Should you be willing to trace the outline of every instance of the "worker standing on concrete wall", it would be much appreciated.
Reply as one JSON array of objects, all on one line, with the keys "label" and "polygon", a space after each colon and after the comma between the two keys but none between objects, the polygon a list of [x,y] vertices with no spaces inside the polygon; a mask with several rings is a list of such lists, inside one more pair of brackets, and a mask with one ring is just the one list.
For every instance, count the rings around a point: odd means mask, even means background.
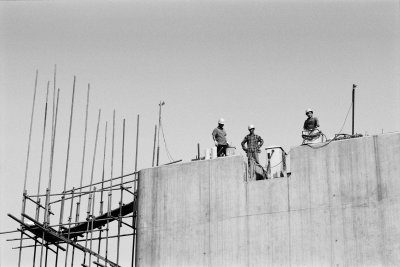
[{"label": "worker standing on concrete wall", "polygon": [[313,110],[309,108],[310,109],[307,109],[305,113],[307,117],[307,118],[304,123],[303,128],[304,130],[312,132],[313,131],[320,126],[318,118],[314,117],[313,116]]},{"label": "worker standing on concrete wall", "polygon": [[228,143],[226,138],[227,134],[225,130],[223,129],[225,122],[223,118],[220,118],[218,122],[218,127],[217,127],[213,130],[212,135],[215,145],[217,148],[217,156],[219,157],[226,156],[226,150],[228,146]]},{"label": "worker standing on concrete wall", "polygon": [[[258,165],[259,163],[259,158],[258,154],[262,151],[260,149],[264,142],[262,138],[254,133],[255,128],[252,124],[248,126],[248,129],[250,133],[244,137],[243,141],[241,143],[242,148],[247,154],[247,155],[249,162],[249,167],[250,165],[251,160],[254,160]],[[247,142],[247,148],[245,145]]]}]

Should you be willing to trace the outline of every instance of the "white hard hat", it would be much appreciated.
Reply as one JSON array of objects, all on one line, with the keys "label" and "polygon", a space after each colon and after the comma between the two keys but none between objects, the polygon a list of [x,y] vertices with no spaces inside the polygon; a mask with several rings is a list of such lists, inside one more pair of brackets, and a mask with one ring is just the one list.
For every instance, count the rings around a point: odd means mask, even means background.
[{"label": "white hard hat", "polygon": [[253,129],[255,128],[253,124],[251,124],[248,126],[248,130]]},{"label": "white hard hat", "polygon": [[312,112],[313,114],[313,110],[311,108],[307,108],[309,109],[306,109],[305,114],[309,113],[307,112]]},{"label": "white hard hat", "polygon": [[222,118],[220,118],[218,122],[220,124],[224,125],[225,124],[225,120]]}]

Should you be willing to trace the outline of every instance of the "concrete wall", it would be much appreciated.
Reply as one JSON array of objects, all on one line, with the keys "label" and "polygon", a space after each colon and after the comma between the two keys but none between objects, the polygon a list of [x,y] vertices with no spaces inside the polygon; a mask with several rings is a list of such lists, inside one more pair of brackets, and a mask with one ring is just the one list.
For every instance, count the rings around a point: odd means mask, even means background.
[{"label": "concrete wall", "polygon": [[137,266],[400,266],[400,133],[332,142],[327,146],[316,149],[305,146],[293,148],[290,153],[292,177],[246,182],[245,175],[245,160],[240,156],[187,163],[143,170],[139,173],[139,210],[137,244]]}]

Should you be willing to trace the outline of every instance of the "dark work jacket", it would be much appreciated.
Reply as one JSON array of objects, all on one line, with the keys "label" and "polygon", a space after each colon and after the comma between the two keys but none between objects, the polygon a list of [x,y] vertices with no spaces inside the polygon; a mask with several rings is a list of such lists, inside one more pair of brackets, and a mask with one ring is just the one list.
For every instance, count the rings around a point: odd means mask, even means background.
[{"label": "dark work jacket", "polygon": [[316,128],[320,126],[319,123],[318,118],[314,117],[310,117],[312,118],[307,118],[304,123],[303,129],[306,130],[314,130]]}]

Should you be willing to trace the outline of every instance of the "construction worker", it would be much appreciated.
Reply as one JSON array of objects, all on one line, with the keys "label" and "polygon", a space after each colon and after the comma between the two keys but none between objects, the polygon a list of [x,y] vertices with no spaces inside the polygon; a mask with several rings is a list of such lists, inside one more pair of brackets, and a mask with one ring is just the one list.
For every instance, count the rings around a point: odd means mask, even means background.
[{"label": "construction worker", "polygon": [[223,129],[225,122],[223,118],[220,118],[218,122],[218,126],[213,130],[212,135],[215,145],[217,148],[217,157],[227,156],[226,155],[226,150],[228,146],[228,143],[226,138],[227,134],[225,130]]},{"label": "construction worker", "polygon": [[[252,124],[248,126],[248,129],[250,133],[244,137],[243,141],[241,143],[242,148],[247,154],[247,155],[249,162],[249,167],[251,159],[255,159],[254,160],[258,165],[259,163],[259,159],[258,155],[261,151],[260,149],[264,142],[262,138],[254,133],[255,128]],[[247,148],[245,145],[247,142]]]},{"label": "construction worker", "polygon": [[313,116],[313,110],[309,108],[309,109],[306,110],[305,113],[308,118],[306,119],[304,123],[303,128],[305,131],[309,131],[310,133],[312,132],[320,126],[318,118],[314,117]]}]

